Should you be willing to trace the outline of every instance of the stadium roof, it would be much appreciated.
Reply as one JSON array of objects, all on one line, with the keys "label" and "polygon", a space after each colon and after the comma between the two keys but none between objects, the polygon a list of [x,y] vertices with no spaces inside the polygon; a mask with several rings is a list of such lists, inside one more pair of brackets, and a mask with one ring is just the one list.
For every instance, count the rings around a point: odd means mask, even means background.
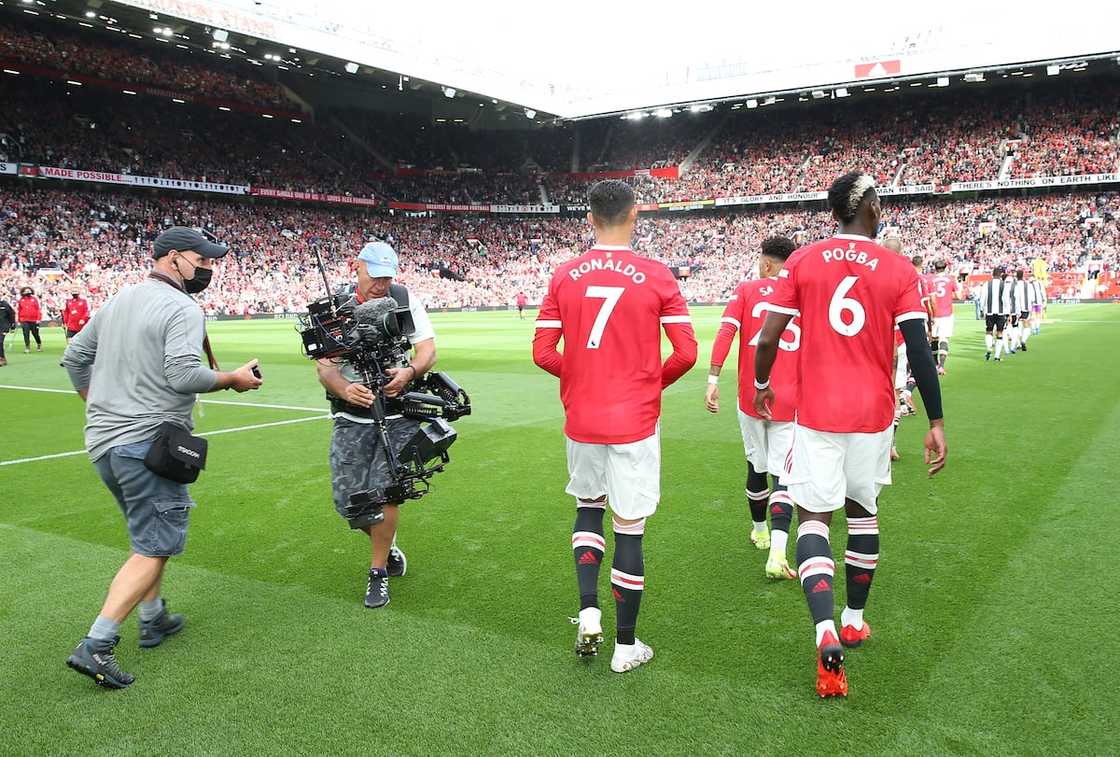
[{"label": "stadium roof", "polygon": [[437,83],[454,92],[466,92],[519,105],[534,113],[579,118],[667,105],[699,102],[1003,65],[1072,58],[1120,50],[1115,2],[1084,0],[1069,14],[1052,7],[1007,6],[963,0],[945,0],[937,5],[904,3],[860,9],[820,0],[783,4],[718,2],[697,6],[665,6],[576,0],[554,5],[495,0],[477,4],[439,0],[422,4],[356,2],[344,0],[120,0],[124,4],[330,56],[356,64]]}]

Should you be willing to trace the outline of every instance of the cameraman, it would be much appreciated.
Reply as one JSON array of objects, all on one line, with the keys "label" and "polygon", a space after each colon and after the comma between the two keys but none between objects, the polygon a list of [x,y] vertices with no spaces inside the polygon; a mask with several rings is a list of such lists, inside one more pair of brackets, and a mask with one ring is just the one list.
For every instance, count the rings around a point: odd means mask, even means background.
[{"label": "cameraman", "polygon": [[[318,379],[329,395],[334,423],[329,457],[336,510],[345,518],[350,495],[361,491],[382,489],[393,483],[379,436],[369,409],[374,403],[374,394],[349,363],[326,359],[318,361]],[[369,242],[357,257],[357,286],[351,305],[389,296],[399,305],[409,307],[414,327],[412,332],[403,334],[414,348],[414,355],[408,365],[386,369],[391,380],[383,389],[386,398],[402,395],[411,381],[425,374],[436,362],[435,334],[423,305],[402,286],[391,283],[398,272],[398,256],[386,242]],[[400,502],[385,505],[381,522],[375,522],[372,514],[348,520],[350,527],[364,531],[370,538],[371,560],[364,603],[367,608],[380,608],[389,603],[388,578],[405,575],[407,565],[405,555],[395,544]],[[418,421],[391,414],[387,418],[388,437],[397,455],[419,428]]]}]

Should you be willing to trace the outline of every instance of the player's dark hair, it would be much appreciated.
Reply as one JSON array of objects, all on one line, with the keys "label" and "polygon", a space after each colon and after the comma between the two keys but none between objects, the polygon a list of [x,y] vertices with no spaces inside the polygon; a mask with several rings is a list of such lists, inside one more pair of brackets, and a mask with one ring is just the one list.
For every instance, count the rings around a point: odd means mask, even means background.
[{"label": "player's dark hair", "polygon": [[946,261],[942,260],[938,260],[933,263],[935,271],[940,272],[944,272],[947,267]]},{"label": "player's dark hair", "polygon": [[921,255],[914,255],[911,259],[912,264],[917,267],[922,265],[923,259]]},{"label": "player's dark hair", "polygon": [[761,254],[768,257],[783,261],[787,260],[792,253],[796,250],[796,245],[791,239],[781,236],[773,236],[763,241],[761,249]]},{"label": "player's dark hair", "polygon": [[854,220],[862,203],[869,191],[874,190],[874,180],[866,174],[860,171],[852,171],[843,175],[834,181],[828,191],[828,203],[830,208],[842,223],[849,223]]},{"label": "player's dark hair", "polygon": [[1019,281],[1024,279],[1024,272],[1023,270],[1020,270],[1016,271],[1016,277]]},{"label": "player's dark hair", "polygon": [[626,183],[620,180],[612,179],[597,182],[588,190],[588,201],[592,215],[600,226],[614,226],[622,223],[631,209],[635,204],[635,196],[632,188]]}]

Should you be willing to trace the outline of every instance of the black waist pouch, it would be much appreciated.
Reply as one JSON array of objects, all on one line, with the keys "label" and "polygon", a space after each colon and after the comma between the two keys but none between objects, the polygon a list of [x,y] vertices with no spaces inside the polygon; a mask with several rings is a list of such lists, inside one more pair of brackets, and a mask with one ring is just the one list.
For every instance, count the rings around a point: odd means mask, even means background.
[{"label": "black waist pouch", "polygon": [[173,423],[166,422],[161,425],[148,453],[144,460],[145,466],[154,473],[162,477],[184,484],[194,483],[205,466],[208,443],[206,439],[196,437]]}]

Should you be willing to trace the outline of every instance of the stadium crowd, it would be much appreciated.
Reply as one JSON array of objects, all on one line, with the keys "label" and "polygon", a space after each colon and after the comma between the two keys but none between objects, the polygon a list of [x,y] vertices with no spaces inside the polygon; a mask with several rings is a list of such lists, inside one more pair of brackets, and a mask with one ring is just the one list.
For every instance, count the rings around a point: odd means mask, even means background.
[{"label": "stadium crowd", "polygon": [[668,119],[604,120],[526,131],[483,131],[420,117],[322,109],[315,120],[299,123],[184,104],[153,106],[154,100],[27,77],[5,77],[0,83],[0,159],[76,168],[415,202],[470,204],[582,204],[589,180],[565,174],[577,165],[583,170],[641,169],[680,164],[710,135],[711,141],[690,161],[684,162],[680,179],[632,178],[641,203],[819,190],[851,165],[862,165],[882,184],[935,184],[998,178],[1007,157],[1010,177],[1114,172],[1120,164],[1120,80],[1103,76],[1069,83],[899,97],[883,95],[876,104],[843,100],[800,109],[745,109],[725,114],[682,113]]},{"label": "stadium crowd", "polygon": [[239,101],[266,107],[291,106],[278,83],[267,81],[252,66],[223,59],[217,54],[206,56],[209,60],[197,60],[200,54],[182,51],[169,45],[162,45],[158,56],[151,55],[138,45],[65,30],[56,19],[51,24],[38,27],[15,25],[0,19],[0,58],[15,63],[29,63],[73,74],[84,74],[116,82],[147,84],[186,94]]},{"label": "stadium crowd", "polygon": [[[440,214],[419,218],[360,210],[88,191],[45,190],[8,183],[0,185],[0,293],[10,294],[26,284],[35,289],[48,312],[55,315],[72,286],[83,290],[95,308],[122,286],[142,278],[150,263],[150,243],[162,228],[172,225],[201,226],[230,243],[235,252],[219,265],[214,284],[200,298],[208,313],[233,315],[298,311],[322,293],[322,282],[313,260],[315,248],[323,255],[333,281],[345,282],[353,253],[369,238],[388,239],[402,256],[402,280],[431,307],[510,306],[523,291],[532,303],[539,302],[555,265],[590,245],[590,229],[582,218]],[[1036,258],[1045,259],[1051,271],[1120,271],[1120,192],[967,201],[891,202],[885,207],[886,234],[898,234],[907,253],[949,260],[954,274],[987,273],[997,264],[1024,269]],[[686,274],[680,285],[689,301],[724,301],[741,278],[753,275],[760,240],[773,234],[785,234],[802,243],[825,237],[834,229],[828,213],[817,209],[760,210],[699,216],[642,216],[634,248]]]}]

